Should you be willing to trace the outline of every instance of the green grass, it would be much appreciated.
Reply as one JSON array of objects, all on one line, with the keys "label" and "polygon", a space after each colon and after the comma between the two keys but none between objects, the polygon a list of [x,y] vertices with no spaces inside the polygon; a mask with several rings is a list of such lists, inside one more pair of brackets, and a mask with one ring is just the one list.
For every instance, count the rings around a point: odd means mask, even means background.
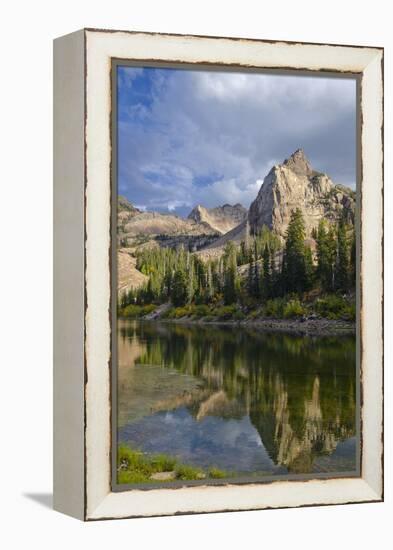
[{"label": "green grass", "polygon": [[119,471],[118,474],[118,483],[121,484],[143,483],[147,483],[151,481],[149,477],[142,473],[138,471]]},{"label": "green grass", "polygon": [[155,455],[151,458],[151,465],[153,469],[154,467],[155,472],[160,472],[173,471],[175,468],[177,463],[176,459],[167,455],[163,454]]},{"label": "green grass", "polygon": [[178,465],[175,470],[176,474],[176,479],[183,480],[195,480],[200,479],[204,477],[204,473],[201,469],[193,467],[193,466],[182,464],[184,465]]},{"label": "green grass", "polygon": [[215,467],[213,467],[209,469],[208,474],[209,478],[216,479],[222,479],[228,477],[228,473]]},{"label": "green grass", "polygon": [[206,471],[191,465],[183,464],[179,463],[177,459],[168,455],[162,454],[157,454],[148,456],[121,443],[118,448],[117,464],[118,468],[117,479],[119,484],[146,483],[157,482],[150,477],[155,473],[168,472],[174,472],[174,479],[187,481],[191,480],[212,479],[220,479],[228,477],[228,473],[217,468],[213,467]]}]

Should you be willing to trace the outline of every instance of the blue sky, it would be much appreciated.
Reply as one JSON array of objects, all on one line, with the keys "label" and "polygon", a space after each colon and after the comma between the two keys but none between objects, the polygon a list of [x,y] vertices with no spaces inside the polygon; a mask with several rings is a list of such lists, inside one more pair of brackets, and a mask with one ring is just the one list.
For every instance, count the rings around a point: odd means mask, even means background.
[{"label": "blue sky", "polygon": [[233,204],[239,202],[247,207],[256,196],[264,178],[274,164],[280,163],[298,148],[302,147],[316,170],[326,172],[335,182],[354,187],[356,175],[356,80],[321,77],[270,75],[266,74],[127,67],[118,67],[118,191],[137,206],[146,210],[167,211],[185,215],[197,204],[212,207],[227,203]]}]

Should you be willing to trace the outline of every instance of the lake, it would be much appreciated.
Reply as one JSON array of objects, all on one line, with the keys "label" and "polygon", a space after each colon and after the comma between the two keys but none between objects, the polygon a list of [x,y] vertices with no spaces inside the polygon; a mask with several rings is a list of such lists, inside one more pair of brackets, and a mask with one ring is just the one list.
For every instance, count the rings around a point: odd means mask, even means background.
[{"label": "lake", "polygon": [[357,448],[356,425],[356,363],[355,336],[313,337],[264,332],[259,329],[236,326],[170,323],[155,321],[118,320],[118,441],[147,454],[164,453],[175,457],[183,463],[203,468],[216,467],[237,476],[285,476],[289,474],[314,474],[355,473]]}]

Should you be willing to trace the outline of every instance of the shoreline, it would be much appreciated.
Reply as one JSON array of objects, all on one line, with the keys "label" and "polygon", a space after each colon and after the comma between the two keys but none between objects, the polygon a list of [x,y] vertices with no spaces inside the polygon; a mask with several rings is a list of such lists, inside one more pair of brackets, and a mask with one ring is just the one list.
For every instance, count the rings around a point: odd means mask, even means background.
[{"label": "shoreline", "polygon": [[226,326],[250,328],[256,328],[266,332],[278,332],[308,336],[347,336],[356,334],[356,323],[342,320],[334,320],[321,318],[315,319],[287,319],[267,318],[238,320],[207,320],[200,318],[183,317],[178,319],[169,319],[158,317],[153,318],[145,317],[138,318],[122,317],[118,319],[127,320],[135,320],[166,323],[170,323],[183,325]]}]

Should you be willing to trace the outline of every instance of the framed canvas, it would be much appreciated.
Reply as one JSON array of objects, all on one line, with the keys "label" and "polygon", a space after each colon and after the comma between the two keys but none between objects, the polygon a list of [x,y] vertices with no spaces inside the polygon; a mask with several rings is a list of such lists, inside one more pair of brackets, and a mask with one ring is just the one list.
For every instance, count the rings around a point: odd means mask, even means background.
[{"label": "framed canvas", "polygon": [[108,519],[382,501],[383,493],[383,48],[86,29],[54,40],[54,509],[83,520]]}]

